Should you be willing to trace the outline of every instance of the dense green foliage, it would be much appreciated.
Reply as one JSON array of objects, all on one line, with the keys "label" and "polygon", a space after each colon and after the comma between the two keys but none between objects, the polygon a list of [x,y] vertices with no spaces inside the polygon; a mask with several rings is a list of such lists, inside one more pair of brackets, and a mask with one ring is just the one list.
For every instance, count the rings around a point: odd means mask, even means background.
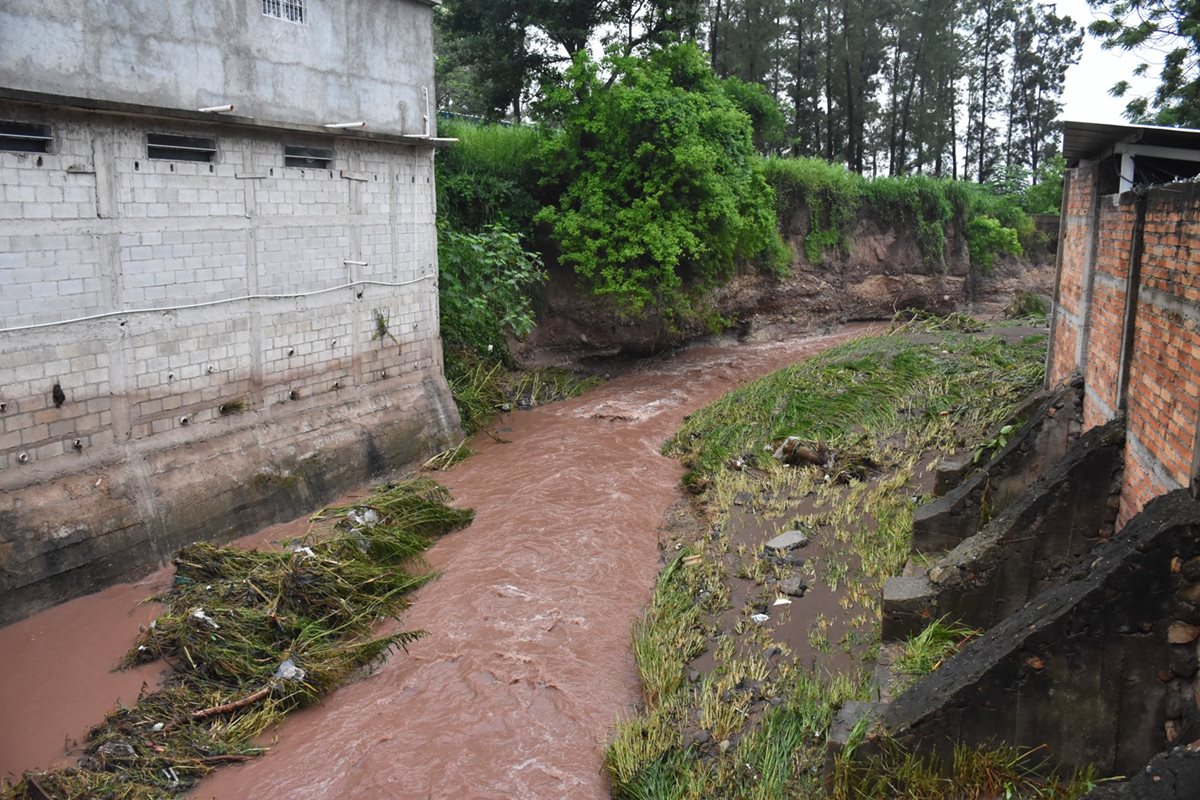
[{"label": "dense green foliage", "polygon": [[565,76],[566,85],[549,95],[547,106],[562,123],[562,133],[546,142],[542,157],[549,184],[557,188],[557,200],[536,217],[551,228],[562,264],[572,267],[597,296],[612,298],[618,313],[635,318],[656,309],[669,319],[684,315],[689,306],[687,291],[707,288],[732,275],[736,262],[779,253],[772,194],[752,149],[750,119],[732,103],[696,47],[683,45],[659,50],[648,58],[609,58],[604,65],[618,77],[608,86],[600,79],[599,66],[582,53]]},{"label": "dense green foliage", "polygon": [[460,233],[443,224],[439,230],[440,299],[442,316],[442,336],[448,350],[478,353],[493,353],[499,358],[507,358],[506,334],[522,336],[530,331],[534,322],[530,289],[546,278],[540,258],[524,249],[517,235],[498,225],[491,226],[478,233]]},{"label": "dense green foliage", "polygon": [[541,173],[538,151],[545,134],[539,127],[507,125],[479,125],[455,121],[442,121],[439,125],[440,135],[459,139],[455,145],[439,153],[436,163],[439,218],[456,231],[477,232],[489,225],[500,224],[527,237],[533,229],[532,219],[541,206],[537,188]]},{"label": "dense green foliage", "polygon": [[[1200,4],[1194,0],[1089,0],[1089,4],[1103,16],[1089,25],[1089,33],[1101,39],[1105,48],[1155,53],[1155,59],[1161,56],[1159,83],[1152,97],[1135,97],[1127,104],[1126,115],[1131,121],[1200,128]],[[1118,97],[1126,96],[1131,88],[1128,80],[1120,80],[1111,91]],[[1149,62],[1143,62],[1135,74],[1142,75],[1149,71]]]},{"label": "dense green foliage", "polygon": [[999,220],[985,214],[974,216],[967,224],[967,241],[973,264],[981,268],[985,273],[990,271],[998,254],[1019,255],[1023,252],[1015,230],[1003,226]]},{"label": "dense green foliage", "polygon": [[1060,214],[1065,167],[1065,158],[1059,153],[1051,159],[1045,162],[1037,176],[1037,182],[1026,189],[1023,194],[1022,205],[1028,214]]}]

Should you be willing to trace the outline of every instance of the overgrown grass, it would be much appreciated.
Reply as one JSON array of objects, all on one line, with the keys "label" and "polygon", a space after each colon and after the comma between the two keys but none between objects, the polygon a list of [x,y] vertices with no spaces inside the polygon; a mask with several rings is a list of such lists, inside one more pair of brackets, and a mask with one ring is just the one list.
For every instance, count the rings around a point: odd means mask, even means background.
[{"label": "overgrown grass", "polygon": [[405,631],[375,637],[374,624],[407,608],[406,594],[433,577],[419,557],[435,537],[470,523],[473,511],[449,508],[447,490],[425,478],[385,485],[355,504],[323,511],[313,519],[337,520],[328,535],[309,535],[280,550],[245,550],[199,543],[183,549],[175,559],[176,573],[173,588],[158,598],[167,608],[141,636],[124,661],[129,665],[163,659],[174,669],[162,690],[141,695],[134,707],[117,709],[89,733],[79,767],[29,774],[0,792],[3,798],[112,798],[116,800],[156,800],[181,794],[220,764],[247,760],[264,752],[252,740],[295,709],[312,703],[395,650],[424,635],[422,631]]},{"label": "overgrown grass", "polygon": [[877,744],[878,755],[853,761],[841,757],[836,763],[832,800],[876,800],[880,798],[906,798],[910,800],[941,800],[952,797],[956,800],[1007,800],[1011,798],[1050,800],[1075,800],[1096,787],[1097,775],[1094,769],[1078,770],[1067,776],[1057,777],[1046,774],[1044,757],[1039,750],[1000,745],[994,747],[974,748],[959,744],[955,744],[951,761],[948,765],[935,755],[917,755],[888,739]]},{"label": "overgrown grass", "polygon": [[1020,197],[995,194],[990,188],[973,183],[918,175],[866,179],[839,165],[812,158],[773,158],[765,160],[765,174],[776,193],[777,214],[781,223],[787,225],[798,209],[807,208],[810,227],[805,239],[805,253],[809,263],[821,263],[827,253],[846,251],[859,215],[866,212],[880,219],[897,219],[914,229],[925,267],[935,270],[945,267],[947,234],[956,223],[967,240],[971,262],[986,273],[999,254],[1021,255],[1023,245],[1033,243],[1034,225],[1022,208]]},{"label": "overgrown grass", "polygon": [[1037,357],[1045,348],[1045,337],[1030,337],[1012,345],[997,337],[971,337],[947,333],[938,343],[913,345],[901,336],[866,337],[829,350],[813,358],[774,373],[738,389],[696,413],[664,447],[664,454],[680,457],[688,469],[715,476],[731,457],[747,455],[761,462],[763,452],[791,435],[824,443],[846,464],[868,452],[883,453],[888,439],[903,436],[903,450],[919,452],[930,447],[954,448],[961,427],[984,428],[1004,417],[1008,409],[1040,384],[1043,367]]},{"label": "overgrown grass", "polygon": [[459,138],[457,145],[441,152],[436,161],[436,181],[439,217],[461,232],[478,232],[490,225],[502,224],[520,233],[527,242],[532,239],[534,230],[532,219],[541,207],[539,183],[543,171],[538,156],[541,144],[549,134],[539,127],[529,126],[480,125],[467,122],[439,120],[440,135]]},{"label": "overgrown grass", "polygon": [[[607,764],[616,798],[814,798],[824,795],[821,776],[824,736],[837,708],[846,701],[867,699],[869,663],[878,646],[879,591],[885,578],[899,572],[910,551],[915,482],[932,463],[921,454],[970,448],[1041,384],[1045,341],[1040,335],[1015,342],[979,333],[980,324],[966,318],[931,319],[918,314],[886,335],[861,338],[750,383],[694,414],[663,450],[684,460],[692,488],[701,493],[706,535],[684,544],[683,555],[664,572],[647,615],[635,628],[635,649],[645,688],[645,713],[621,724],[608,751]],[[784,576],[756,548],[731,546],[729,528],[735,497],[754,497],[754,515],[810,531],[824,540],[816,575],[841,599],[840,639],[833,641],[835,620],[816,614],[805,642],[788,644],[748,618],[753,603],[738,612],[735,623],[717,623],[729,608],[731,575],[738,574],[764,587]],[[832,464],[785,467],[769,454],[788,435],[833,451]],[[701,642],[706,642],[716,666],[699,680],[687,681],[688,662]],[[810,647],[816,664],[798,662],[792,650]],[[837,653],[851,653],[850,666],[828,668]],[[936,663],[936,642],[925,642],[920,656]],[[813,510],[797,515],[795,509],[802,500]]]}]

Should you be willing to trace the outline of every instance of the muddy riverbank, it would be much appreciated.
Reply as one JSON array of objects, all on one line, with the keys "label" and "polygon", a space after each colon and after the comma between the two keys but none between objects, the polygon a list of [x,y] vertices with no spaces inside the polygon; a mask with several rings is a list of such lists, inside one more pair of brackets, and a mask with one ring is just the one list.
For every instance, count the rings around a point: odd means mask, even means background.
[{"label": "muddy riverbank", "polygon": [[[495,429],[506,444],[482,436],[474,456],[440,477],[460,504],[477,509],[475,524],[440,541],[428,555],[443,577],[419,591],[403,626],[431,631],[427,637],[364,680],[340,690],[322,705],[296,715],[281,727],[273,751],[257,762],[222,771],[192,793],[198,797],[563,797],[604,797],[608,787],[599,767],[614,715],[635,705],[639,696],[638,678],[629,651],[629,626],[648,598],[659,565],[658,530],[665,510],[678,498],[680,468],[658,451],[690,411],[748,380],[855,335],[857,328],[829,335],[771,343],[699,347],[643,364],[579,399],[505,417]],[[0,631],[0,674],[5,674],[2,729],[28,745],[4,750],[1,770],[10,774],[60,758],[64,737],[77,738],[119,697],[131,701],[142,681],[106,673],[152,610],[130,616],[137,599],[154,590],[153,582],[123,587],[45,613],[63,615],[58,622],[40,615]],[[44,713],[59,706],[62,681],[81,688],[87,699],[65,703],[72,713]],[[104,631],[98,642],[61,636],[67,617],[79,631]],[[51,671],[64,660],[74,665],[67,673]]]}]

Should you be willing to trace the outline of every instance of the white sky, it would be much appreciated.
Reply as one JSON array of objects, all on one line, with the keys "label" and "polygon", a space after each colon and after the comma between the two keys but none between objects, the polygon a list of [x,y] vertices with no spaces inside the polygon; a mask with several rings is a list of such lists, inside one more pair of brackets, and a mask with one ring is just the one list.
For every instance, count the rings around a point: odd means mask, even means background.
[{"label": "white sky", "polygon": [[[1150,95],[1157,84],[1157,68],[1152,51],[1140,51],[1103,50],[1098,39],[1086,34],[1080,63],[1068,69],[1063,97],[1063,120],[1127,124],[1122,112],[1127,101],[1135,96]],[[1056,0],[1058,13],[1071,16],[1077,25],[1086,26],[1096,17],[1086,0]],[[1127,98],[1114,98],[1107,93],[1113,84],[1122,79],[1130,81],[1131,87]],[[1133,77],[1133,71],[1141,61],[1151,61],[1151,67],[1147,76],[1139,78]]]}]

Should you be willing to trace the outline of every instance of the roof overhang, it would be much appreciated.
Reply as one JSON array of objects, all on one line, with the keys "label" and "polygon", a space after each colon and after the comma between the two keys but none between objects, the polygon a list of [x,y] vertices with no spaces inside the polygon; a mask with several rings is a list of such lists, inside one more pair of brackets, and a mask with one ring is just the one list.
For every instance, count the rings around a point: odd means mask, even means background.
[{"label": "roof overhang", "polygon": [[[133,118],[198,123],[244,129],[254,129],[258,131],[356,139],[407,146],[444,147],[454,143],[455,139],[432,137],[421,134],[401,134],[372,131],[364,128],[337,128],[248,117],[229,113],[215,113],[34,92],[0,87],[0,101],[4,101],[67,110],[85,111]],[[437,0],[428,0],[433,5]]]},{"label": "roof overhang", "polygon": [[1195,129],[1140,125],[1122,125],[1066,121],[1063,126],[1063,154],[1068,162],[1099,159],[1115,154],[1144,155],[1150,157],[1186,161],[1200,161],[1200,130]]}]

